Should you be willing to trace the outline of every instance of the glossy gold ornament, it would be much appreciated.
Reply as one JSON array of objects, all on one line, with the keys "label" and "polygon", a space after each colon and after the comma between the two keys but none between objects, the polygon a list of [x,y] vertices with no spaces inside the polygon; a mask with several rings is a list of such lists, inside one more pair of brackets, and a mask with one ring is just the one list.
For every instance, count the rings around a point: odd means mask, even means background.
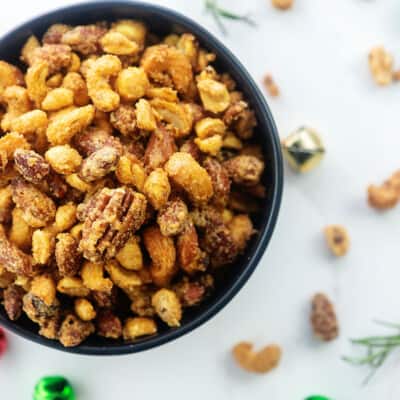
[{"label": "glossy gold ornament", "polygon": [[314,129],[304,126],[298,129],[282,141],[282,145],[283,153],[290,166],[295,170],[301,172],[308,172],[317,166],[321,161],[325,153],[325,149],[321,139],[318,134]]}]

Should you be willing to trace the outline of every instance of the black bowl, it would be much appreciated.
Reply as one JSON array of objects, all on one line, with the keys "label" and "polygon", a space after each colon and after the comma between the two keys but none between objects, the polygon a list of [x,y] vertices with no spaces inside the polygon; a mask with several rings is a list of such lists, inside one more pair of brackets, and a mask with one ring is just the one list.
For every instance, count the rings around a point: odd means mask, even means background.
[{"label": "black bowl", "polygon": [[272,115],[259,89],[246,70],[233,54],[218,40],[195,22],[169,9],[143,3],[124,1],[107,1],[86,3],[66,7],[35,18],[10,32],[0,39],[0,58],[12,63],[19,63],[20,48],[31,34],[41,36],[51,24],[60,23],[75,25],[99,21],[132,18],[145,21],[153,32],[164,34],[172,32],[191,32],[197,37],[202,46],[217,54],[217,69],[230,73],[256,113],[258,123],[257,136],[262,145],[266,159],[265,181],[269,189],[264,209],[253,219],[258,232],[251,242],[244,255],[231,266],[228,273],[211,298],[199,307],[187,311],[179,328],[172,329],[164,328],[158,335],[129,343],[108,340],[93,336],[79,346],[65,349],[58,341],[52,341],[38,335],[37,326],[24,316],[15,323],[8,319],[2,307],[0,307],[0,323],[18,335],[43,345],[67,352],[96,355],[112,355],[132,353],[152,348],[177,338],[193,330],[218,313],[241,289],[256,267],[273,233],[280,206],[283,183],[283,170],[279,139]]}]

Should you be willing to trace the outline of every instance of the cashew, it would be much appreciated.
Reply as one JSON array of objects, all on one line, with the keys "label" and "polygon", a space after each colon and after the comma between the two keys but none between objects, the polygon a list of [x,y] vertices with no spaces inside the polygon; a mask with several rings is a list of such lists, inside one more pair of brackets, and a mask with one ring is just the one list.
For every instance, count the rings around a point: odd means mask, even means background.
[{"label": "cashew", "polygon": [[29,97],[35,104],[35,105],[39,109],[43,100],[46,96],[49,90],[47,86],[46,82],[49,72],[48,62],[42,61],[34,64],[29,68],[28,68],[25,79]]},{"label": "cashew", "polygon": [[3,93],[3,101],[6,103],[7,107],[6,106],[7,112],[3,117],[1,121],[1,129],[4,131],[9,131],[11,128],[11,123],[13,119],[27,112],[31,109],[31,105],[27,90],[25,88],[18,86],[8,86]]}]

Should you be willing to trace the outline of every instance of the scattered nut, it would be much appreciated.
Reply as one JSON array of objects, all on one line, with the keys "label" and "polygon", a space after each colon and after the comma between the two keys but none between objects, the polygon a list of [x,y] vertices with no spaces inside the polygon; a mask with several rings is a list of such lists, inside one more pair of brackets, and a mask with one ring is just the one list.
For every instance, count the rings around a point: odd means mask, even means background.
[{"label": "scattered nut", "polygon": [[324,232],[326,240],[328,247],[333,254],[338,257],[344,256],[348,252],[350,245],[350,238],[346,229],[346,228],[340,225],[329,225],[324,228]]},{"label": "scattered nut", "polygon": [[329,341],[333,340],[338,337],[339,332],[339,328],[337,319],[334,307],[325,294],[317,293],[312,299],[311,322],[312,328],[314,332],[315,336],[324,341]]}]

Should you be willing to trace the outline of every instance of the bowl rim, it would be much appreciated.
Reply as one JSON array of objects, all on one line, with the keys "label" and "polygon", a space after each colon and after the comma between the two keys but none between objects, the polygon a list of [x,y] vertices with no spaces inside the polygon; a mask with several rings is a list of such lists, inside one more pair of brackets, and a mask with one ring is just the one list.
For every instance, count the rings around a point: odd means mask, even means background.
[{"label": "bowl rim", "polygon": [[20,24],[0,37],[0,43],[5,42],[18,31],[28,28],[35,23],[39,23],[41,19],[60,14],[64,11],[79,13],[92,10],[98,7],[135,7],[147,12],[162,15],[200,37],[211,46],[231,59],[238,72],[247,81],[248,89],[252,94],[254,101],[260,105],[260,112],[257,118],[262,118],[269,128],[274,168],[274,189],[271,199],[270,213],[266,215],[261,228],[262,232],[254,251],[250,255],[243,270],[237,278],[222,294],[219,298],[200,314],[180,327],[146,339],[141,341],[112,346],[103,345],[95,346],[88,346],[84,344],[74,347],[63,347],[59,342],[42,337],[29,331],[4,317],[0,313],[0,323],[12,332],[24,338],[47,347],[66,352],[85,355],[124,355],[144,351],[165,344],[190,332],[207,322],[226,306],[240,290],[251,276],[259,262],[272,236],[277,220],[280,208],[283,189],[283,163],[278,132],[272,114],[266,101],[258,86],[240,61],[222,42],[205,28],[190,18],[172,9],[162,6],[137,1],[123,0],[112,1],[108,0],[73,4],[55,9],[40,14]]}]

